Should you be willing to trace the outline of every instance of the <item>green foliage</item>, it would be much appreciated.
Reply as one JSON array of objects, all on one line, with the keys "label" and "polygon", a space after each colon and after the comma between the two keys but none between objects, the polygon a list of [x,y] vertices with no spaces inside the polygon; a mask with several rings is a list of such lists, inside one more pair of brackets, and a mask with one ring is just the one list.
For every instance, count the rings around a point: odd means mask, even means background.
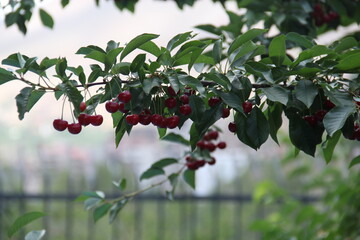
[{"label": "green foliage", "polygon": [[9,228],[7,232],[7,236],[10,238],[17,232],[22,228],[33,221],[42,217],[46,216],[47,215],[41,212],[29,212],[17,218],[14,222]]}]

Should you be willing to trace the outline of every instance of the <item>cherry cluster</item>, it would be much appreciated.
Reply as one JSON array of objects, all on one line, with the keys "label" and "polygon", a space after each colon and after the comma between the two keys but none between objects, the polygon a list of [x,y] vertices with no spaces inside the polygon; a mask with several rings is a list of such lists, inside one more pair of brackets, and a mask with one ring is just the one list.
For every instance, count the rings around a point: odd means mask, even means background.
[{"label": "cherry cluster", "polygon": [[[242,107],[245,114],[249,114],[251,112],[253,105],[251,101],[246,101],[242,103]],[[236,133],[237,131],[237,126],[235,122],[230,122],[228,125],[228,130],[233,133]]]},{"label": "cherry cluster", "polygon": [[303,116],[303,118],[310,126],[315,127],[322,123],[323,120],[328,111],[335,107],[335,104],[328,99],[325,99],[323,106],[324,109],[317,110],[314,114],[310,115],[307,115]]},{"label": "cherry cluster", "polygon": [[[71,123],[69,124],[66,120],[60,119],[55,119],[53,122],[53,126],[56,130],[61,131],[68,129],[68,131],[72,134],[78,134],[82,131],[82,126],[87,126],[90,124],[94,126],[100,126],[103,122],[103,116],[99,114],[91,115],[84,113],[80,113],[78,117],[78,122],[76,123]],[[86,110],[86,104],[87,103],[83,102],[80,105],[80,111],[83,112]]]},{"label": "cherry cluster", "polygon": [[333,11],[326,12],[324,11],[324,7],[323,5],[318,3],[314,6],[314,10],[311,14],[315,22],[316,27],[317,26],[321,26],[325,24],[325,23],[329,23],[333,21],[338,19],[339,17],[338,13],[337,13]]},{"label": "cherry cluster", "polygon": [[[219,134],[219,132],[215,130],[209,130],[203,137],[203,138],[196,143],[197,149],[197,154],[190,155],[185,158],[186,162],[186,165],[189,170],[196,170],[200,168],[201,167],[205,166],[206,163],[210,165],[214,165],[216,163],[216,159],[209,154],[213,152],[217,149],[225,149],[227,145],[225,141],[218,141],[216,144],[216,140],[218,140]],[[204,155],[208,155],[207,156],[206,160],[202,158]]]}]

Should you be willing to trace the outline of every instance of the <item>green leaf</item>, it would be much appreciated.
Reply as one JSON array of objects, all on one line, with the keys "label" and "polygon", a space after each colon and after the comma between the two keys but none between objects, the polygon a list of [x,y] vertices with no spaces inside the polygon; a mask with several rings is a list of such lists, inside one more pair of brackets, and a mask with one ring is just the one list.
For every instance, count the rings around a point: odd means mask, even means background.
[{"label": "green leaf", "polygon": [[256,149],[261,148],[260,147],[267,139],[269,135],[269,126],[266,118],[264,114],[258,107],[254,107],[247,118],[246,123],[246,133],[249,139],[252,143],[255,148]]},{"label": "green leaf", "polygon": [[128,128],[128,125],[125,120],[125,116],[123,115],[116,128],[115,133],[115,143],[117,148],[121,140]]},{"label": "green leaf", "polygon": [[144,64],[146,59],[146,54],[140,54],[135,57],[135,58],[132,62],[130,66],[130,71],[133,72],[137,72],[139,71],[141,67],[143,67]]},{"label": "green leaf", "polygon": [[158,37],[160,35],[153,34],[149,34],[145,33],[143,34],[138,36],[131,40],[125,47],[121,54],[120,59],[121,60],[126,56],[137,48],[149,41]]},{"label": "green leaf", "polygon": [[272,75],[271,70],[266,64],[259,62],[249,62],[245,64],[245,69],[252,74],[253,74],[258,77],[260,77],[271,83],[275,82],[274,81]]},{"label": "green leaf", "polygon": [[29,212],[17,218],[12,225],[8,228],[7,235],[10,238],[17,232],[22,228],[33,221],[42,217],[46,216],[46,214],[42,212]]},{"label": "green leaf", "polygon": [[337,131],[337,132],[332,135],[334,136],[329,137],[328,135],[327,139],[322,146],[322,148],[324,156],[326,163],[329,163],[331,160],[333,155],[334,149],[336,146],[339,140],[341,135],[341,131]]},{"label": "green leaf", "polygon": [[151,168],[159,168],[161,169],[167,166],[178,163],[178,160],[174,158],[166,158],[162,159],[152,164]]},{"label": "green leaf", "polygon": [[335,45],[334,51],[338,53],[340,53],[353,47],[359,46],[357,40],[353,37],[346,37],[342,39]]},{"label": "green leaf", "polygon": [[226,89],[224,90],[230,91],[231,89],[231,83],[227,76],[223,75],[225,74],[217,73],[207,73],[203,75],[207,78],[205,79],[209,79],[222,86]]},{"label": "green leaf", "polygon": [[109,215],[109,222],[112,223],[113,223],[121,209],[128,203],[129,199],[127,198],[117,202],[116,204],[111,207]]},{"label": "green leaf", "polygon": [[165,171],[161,168],[156,167],[152,167],[150,168],[144,172],[142,174],[140,177],[140,181],[144,179],[148,179],[152,177],[165,174]]},{"label": "green leaf", "polygon": [[85,54],[85,58],[89,58],[105,64],[107,55],[105,53],[95,50],[92,51],[86,55]]},{"label": "green leaf", "polygon": [[189,146],[190,144],[190,142],[180,135],[175,133],[170,133],[160,139],[163,140],[172,142],[182,144],[186,146]]},{"label": "green leaf", "polygon": [[93,213],[93,217],[95,223],[96,222],[104,216],[105,216],[112,206],[112,204],[106,203],[108,204],[104,204],[96,208],[95,209]]},{"label": "green leaf", "polygon": [[232,53],[243,44],[247,42],[248,41],[252,40],[257,37],[266,32],[268,31],[265,29],[258,29],[254,28],[237,37],[231,44],[228,50],[228,55],[230,55]]},{"label": "green leaf", "polygon": [[143,84],[142,82],[144,92],[147,94],[149,94],[151,90],[155,87],[159,87],[161,84],[161,82],[160,78],[156,77],[152,77],[154,78],[148,78],[144,79]]},{"label": "green leaf", "polygon": [[186,169],[183,174],[183,177],[185,181],[188,185],[194,189],[195,189],[195,184],[196,186],[195,179],[195,172],[194,170]]},{"label": "green leaf", "polygon": [[16,76],[14,76],[11,72],[6,70],[2,68],[0,68],[0,85],[10,81],[13,80],[17,79]]},{"label": "green leaf", "polygon": [[11,12],[5,15],[5,23],[6,27],[8,27],[14,24],[18,21],[19,15],[19,13],[17,12]]},{"label": "green leaf", "polygon": [[46,230],[45,232],[45,230],[35,230],[30,232],[25,236],[25,240],[38,240],[42,239],[45,235]]},{"label": "green leaf", "polygon": [[184,32],[186,33],[182,33],[175,36],[168,42],[167,47],[166,47],[168,51],[172,51],[175,48],[188,40],[189,40],[195,36],[192,36],[191,33],[193,32]]},{"label": "green leaf", "polygon": [[106,49],[106,52],[110,52],[112,50],[119,48],[119,43],[114,41],[115,40],[112,40],[108,41]]},{"label": "green leaf", "polygon": [[316,86],[309,80],[300,80],[296,86],[295,87],[295,94],[296,98],[302,102],[303,102],[309,109],[314,101],[314,100],[318,93],[318,90]]},{"label": "green leaf", "polygon": [[40,18],[44,26],[51,28],[53,28],[54,24],[54,20],[53,19],[44,9],[41,9],[39,10]]},{"label": "green leaf", "polygon": [[316,45],[309,49],[305,50],[299,54],[298,58],[291,64],[291,67],[295,67],[296,66],[301,62],[305,60],[313,58],[318,56],[332,54],[333,52],[334,51],[325,46],[321,45]]},{"label": "green leaf", "polygon": [[99,203],[103,202],[103,199],[91,197],[89,198],[87,198],[84,202],[84,206],[85,210],[89,210],[93,208],[94,208],[99,205]]},{"label": "green leaf", "polygon": [[339,69],[345,71],[360,68],[360,52],[353,54],[348,56],[341,60],[340,61],[335,67]]},{"label": "green leaf", "polygon": [[200,122],[204,113],[206,109],[205,103],[203,101],[200,97],[195,95],[191,95],[189,99],[189,104],[192,110],[191,119],[192,120],[195,122]]},{"label": "green leaf", "polygon": [[285,39],[286,39],[285,35],[280,35],[276,37],[270,42],[269,49],[269,56],[272,60],[273,63],[277,66],[281,66],[285,59],[286,54],[286,50]]},{"label": "green leaf", "polygon": [[286,35],[286,39],[295,43],[305,48],[312,48],[314,45],[314,43],[310,40],[308,36],[301,35],[295,32],[291,32]]},{"label": "green leaf", "polygon": [[355,165],[360,164],[360,155],[352,159],[349,165],[349,168],[353,167]]},{"label": "green leaf", "polygon": [[184,85],[189,86],[192,88],[197,90],[200,94],[204,96],[205,94],[205,89],[201,82],[196,78],[193,77],[189,75],[178,75],[179,82]]},{"label": "green leaf", "polygon": [[282,117],[283,109],[281,104],[279,103],[275,103],[271,105],[270,105],[268,109],[267,108],[267,113],[269,128],[269,132],[272,139],[278,144],[277,133],[282,124]]},{"label": "green leaf", "polygon": [[220,63],[222,55],[222,39],[218,39],[220,40],[215,41],[212,52],[212,56],[214,59],[215,63]]},{"label": "green leaf", "polygon": [[273,87],[267,88],[262,88],[262,90],[268,99],[274,102],[279,102],[284,105],[286,106],[289,99],[289,90],[286,89],[278,85],[274,85]]},{"label": "green leaf", "polygon": [[325,116],[323,120],[323,123],[326,130],[329,136],[333,136],[333,134],[337,131],[342,128],[345,123],[347,118],[352,114],[355,112],[355,106],[347,105],[343,106],[337,106],[330,110]]},{"label": "green leaf", "polygon": [[61,90],[68,98],[71,103],[73,104],[75,113],[76,113],[77,116],[80,112],[80,108],[79,110],[80,104],[83,100],[83,97],[79,90],[75,87],[68,81],[67,82],[57,85],[57,89]]},{"label": "green leaf", "polygon": [[127,180],[124,178],[119,181],[120,182],[113,181],[113,185],[119,189],[120,191],[124,191],[126,188],[127,184]]},{"label": "green leaf", "polygon": [[162,54],[161,50],[160,49],[154,42],[150,41],[149,41],[145,43],[138,48],[140,49],[150,53],[155,56],[158,57]]},{"label": "green leaf", "polygon": [[216,92],[222,100],[225,103],[232,108],[233,108],[239,111],[239,112],[243,112],[242,104],[243,100],[237,94],[233,92],[228,92],[216,91]]},{"label": "green leaf", "polygon": [[69,4],[70,0],[61,0],[61,4],[63,8],[67,6]]},{"label": "green leaf", "polygon": [[17,108],[19,115],[18,114],[19,120],[22,120],[24,117],[24,115],[27,111],[27,107],[31,93],[33,90],[33,88],[31,87],[24,87],[16,97],[15,99],[16,99]]}]

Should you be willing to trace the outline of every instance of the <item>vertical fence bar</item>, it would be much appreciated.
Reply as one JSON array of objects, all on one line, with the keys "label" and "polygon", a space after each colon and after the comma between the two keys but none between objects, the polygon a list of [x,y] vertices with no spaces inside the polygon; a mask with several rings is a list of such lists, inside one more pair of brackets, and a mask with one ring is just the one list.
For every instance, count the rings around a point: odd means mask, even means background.
[{"label": "vertical fence bar", "polygon": [[179,213],[181,226],[179,230],[179,240],[184,240],[188,239],[187,232],[188,234],[188,225],[189,223],[187,217],[187,208],[188,200],[186,199],[184,199],[179,201],[179,207],[180,215]]},{"label": "vertical fence bar", "polygon": [[[40,157],[41,165],[44,167],[40,170],[42,171],[43,191],[46,195],[51,195],[51,169],[49,166],[49,162],[47,162],[45,158],[41,157],[42,155],[40,152]],[[44,237],[44,240],[51,239],[51,223],[50,225],[51,220],[49,216],[45,216],[44,218],[43,216],[43,227],[46,231],[46,233]],[[51,205],[51,199],[47,197],[43,199],[43,212],[48,213],[50,213]]]},{"label": "vertical fence bar", "polygon": [[197,238],[197,228],[198,218],[197,203],[199,203],[195,200],[193,200],[191,204],[191,221],[188,222],[191,222],[191,225],[189,229],[191,235],[191,239],[196,240]]},{"label": "vertical fence bar", "polygon": [[134,202],[135,211],[134,213],[135,217],[134,232],[134,240],[141,240],[142,238],[142,225],[143,207],[143,200],[141,199],[136,199]]},{"label": "vertical fence bar", "polygon": [[165,214],[164,205],[167,204],[163,201],[158,200],[157,203],[157,217],[158,215],[157,222],[157,232],[158,232],[157,236],[157,240],[164,240],[165,238],[165,234],[164,230],[166,227]]},{"label": "vertical fence bar", "polygon": [[68,172],[66,180],[67,184],[67,194],[65,202],[65,220],[65,233],[66,239],[73,239],[73,231],[75,222],[73,221],[74,217],[74,205],[72,201],[68,196],[72,195],[74,193],[73,188],[73,182],[75,182],[73,179],[72,170],[68,171]]},{"label": "vertical fence bar", "polygon": [[[18,153],[19,153],[18,157],[19,167],[19,172],[20,190],[19,192],[20,196],[18,200],[19,200],[19,212],[18,216],[21,216],[25,214],[26,210],[26,203],[24,186],[25,182],[25,177],[26,179],[24,168],[25,164],[24,159],[22,155],[23,151],[22,149],[19,149]],[[26,229],[24,226],[20,231],[20,239],[24,239],[25,237]],[[21,146],[18,147],[21,148]]]},{"label": "vertical fence bar", "polygon": [[219,201],[213,201],[212,204],[212,239],[215,240],[219,239],[219,210],[221,202]]}]

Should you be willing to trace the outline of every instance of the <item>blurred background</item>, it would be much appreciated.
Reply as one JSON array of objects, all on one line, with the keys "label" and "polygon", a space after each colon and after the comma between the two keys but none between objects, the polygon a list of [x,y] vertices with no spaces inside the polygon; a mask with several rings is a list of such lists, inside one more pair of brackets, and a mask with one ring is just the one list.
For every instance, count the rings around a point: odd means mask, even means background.
[{"label": "blurred background", "polygon": [[[136,126],[130,137],[126,136],[116,150],[111,118],[100,105],[99,112],[108,116],[100,127],[86,128],[77,136],[55,131],[51,122],[61,114],[61,101],[56,102],[52,96],[44,97],[22,121],[18,121],[15,98],[22,84],[11,82],[0,88],[0,240],[7,239],[5,231],[17,216],[29,211],[45,211],[48,216],[28,227],[28,229],[46,229],[46,239],[58,240],[65,239],[210,239],[262,239],[264,232],[286,230],[296,232],[308,227],[302,239],[323,239],[327,232],[324,222],[329,221],[328,227],[333,226],[332,217],[326,216],[328,210],[333,208],[334,218],[340,212],[339,201],[333,205],[334,195],[339,199],[339,189],[346,192],[359,177],[348,169],[347,162],[359,153],[359,147],[352,142],[344,140],[335,150],[335,160],[327,166],[321,156],[310,158],[301,153],[296,156],[295,151],[286,137],[286,129],[282,129],[279,134],[281,146],[269,141],[257,152],[239,142],[236,137],[226,131],[228,121],[221,121],[218,126],[226,130],[219,136],[228,143],[226,151],[216,152],[217,164],[203,168],[197,172],[197,189],[193,190],[181,183],[172,202],[164,198],[164,188],[155,189],[138,197],[121,212],[117,221],[110,226],[105,218],[94,225],[91,214],[83,209],[82,203],[72,201],[84,191],[102,190],[108,195],[120,194],[112,185],[112,181],[127,178],[130,191],[152,184],[149,180],[139,181],[139,175],[158,159],[165,157],[182,157],[183,151],[177,145],[158,141],[157,128]],[[193,30],[201,37],[206,37],[205,33],[193,29],[194,25],[211,23],[216,26],[226,24],[229,20],[222,7],[209,0],[198,1],[193,7],[187,7],[181,12],[173,1],[140,1],[134,14],[116,9],[111,1],[105,1],[98,7],[91,1],[73,1],[63,11],[58,0],[49,0],[38,4],[51,14],[55,21],[54,29],[50,30],[43,27],[38,16],[34,15],[28,27],[28,32],[25,37],[14,27],[6,30],[1,13],[0,30],[0,60],[13,53],[19,52],[30,57],[67,57],[70,66],[91,63],[75,53],[80,47],[90,45],[105,46],[110,39],[124,44],[143,32],[161,34],[156,43],[163,45],[178,33]],[[333,32],[319,39],[319,43],[328,43],[337,36]],[[230,10],[238,11],[235,4],[227,4]],[[26,230],[13,239],[22,239]],[[70,117],[70,110],[65,110],[65,116]],[[346,34],[346,30],[340,30],[339,34]],[[310,226],[316,215],[317,220]],[[290,223],[287,219],[297,219]],[[346,205],[346,199],[340,204]]]}]

